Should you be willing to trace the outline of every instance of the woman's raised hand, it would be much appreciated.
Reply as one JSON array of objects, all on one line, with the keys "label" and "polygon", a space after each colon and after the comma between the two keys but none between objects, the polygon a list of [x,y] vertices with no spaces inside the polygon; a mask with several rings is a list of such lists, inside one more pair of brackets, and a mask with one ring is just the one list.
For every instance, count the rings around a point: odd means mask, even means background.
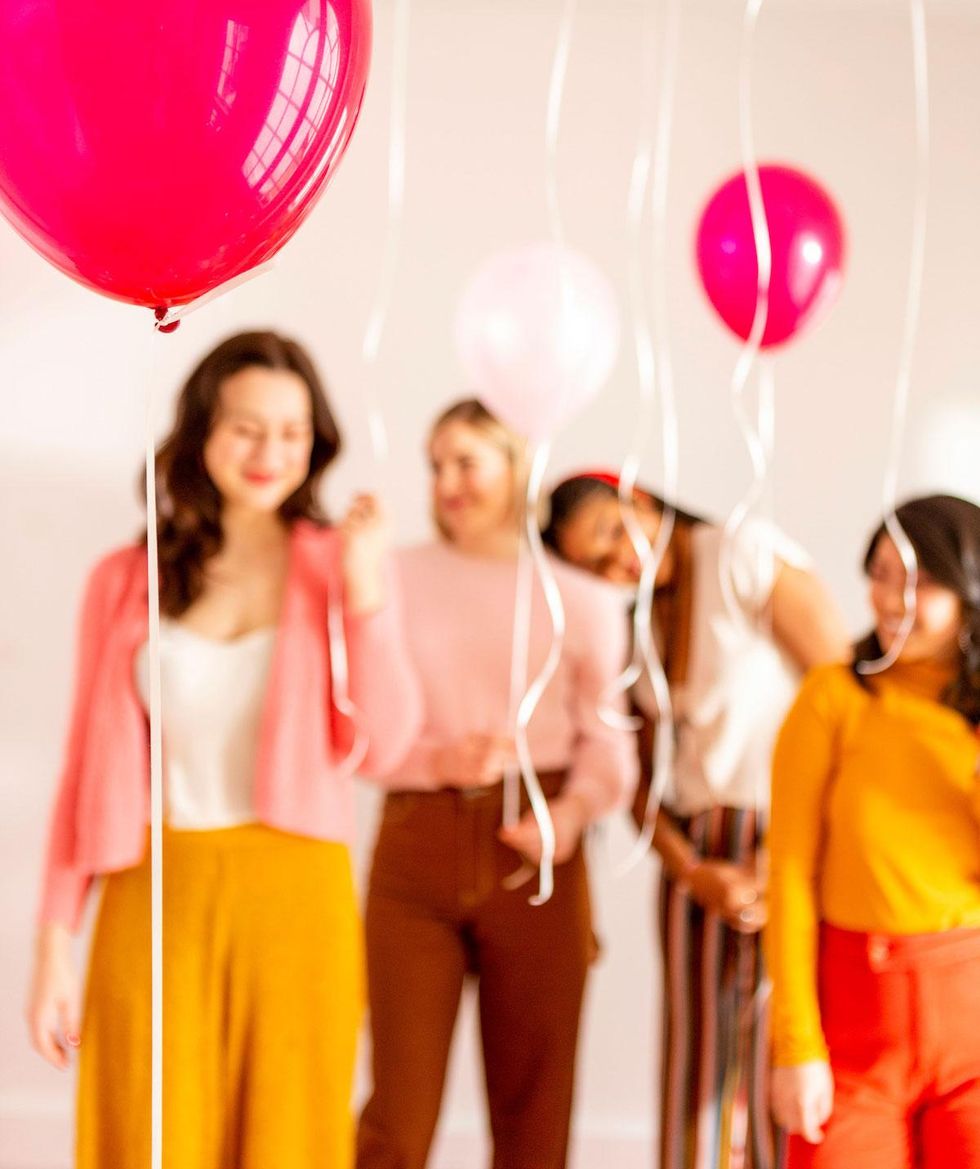
[{"label": "woman's raised hand", "polygon": [[374,495],[363,493],[355,496],[347,512],[338,526],[342,541],[342,565],[347,610],[352,616],[381,609],[385,602],[384,561],[390,545],[390,529],[387,517],[378,499]]},{"label": "woman's raised hand", "polygon": [[80,1045],[80,985],[71,950],[71,935],[65,927],[53,924],[42,928],[38,939],[33,979],[26,1014],[33,1045],[38,1052],[57,1069],[68,1069],[70,1062],[70,1050]]}]

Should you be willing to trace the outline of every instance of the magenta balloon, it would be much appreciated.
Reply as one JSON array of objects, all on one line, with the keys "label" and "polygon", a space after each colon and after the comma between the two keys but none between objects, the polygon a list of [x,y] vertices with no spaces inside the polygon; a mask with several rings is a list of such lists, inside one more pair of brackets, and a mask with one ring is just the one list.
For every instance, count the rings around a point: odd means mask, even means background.
[{"label": "magenta balloon", "polygon": [[118,299],[152,307],[184,304],[271,257],[297,231],[338,163],[355,124],[365,88],[371,45],[371,9],[367,0],[0,0],[0,210],[43,257],[79,282]]},{"label": "magenta balloon", "polygon": [[[842,220],[832,199],[816,181],[800,171],[782,166],[766,165],[758,168],[772,249],[772,275],[763,347],[775,346],[791,338],[820,316],[836,297],[841,285],[845,246]],[[757,303],[758,267],[744,172],[724,183],[710,200],[701,217],[697,235],[697,259],[700,276],[709,300],[728,327],[744,341],[750,335]]]}]

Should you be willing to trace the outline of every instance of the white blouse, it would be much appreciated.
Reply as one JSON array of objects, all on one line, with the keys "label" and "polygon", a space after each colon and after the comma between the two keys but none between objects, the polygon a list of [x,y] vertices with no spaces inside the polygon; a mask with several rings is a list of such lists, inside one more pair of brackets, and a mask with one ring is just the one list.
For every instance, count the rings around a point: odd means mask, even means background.
[{"label": "white blouse", "polygon": [[[746,620],[741,621],[729,614],[721,585],[722,528],[711,525],[697,525],[692,532],[693,582],[690,649],[686,682],[672,689],[676,735],[674,773],[663,803],[677,815],[692,816],[716,806],[768,809],[771,755],[776,735],[799,686],[800,672],[795,663],[774,640],[762,615],[771,595],[776,570],[781,563],[808,570],[813,565],[804,550],[769,523],[750,518],[737,533],[730,557],[734,592]],[[656,706],[648,679],[644,678],[633,693],[638,706],[655,717]]]},{"label": "white blouse", "polygon": [[[210,639],[170,620],[161,621],[161,692],[165,817],[171,827],[184,830],[203,830],[223,828],[254,821],[253,788],[260,719],[275,639],[275,627],[259,629],[227,642]],[[149,643],[141,645],[135,660],[136,685],[145,707],[149,705]]]}]

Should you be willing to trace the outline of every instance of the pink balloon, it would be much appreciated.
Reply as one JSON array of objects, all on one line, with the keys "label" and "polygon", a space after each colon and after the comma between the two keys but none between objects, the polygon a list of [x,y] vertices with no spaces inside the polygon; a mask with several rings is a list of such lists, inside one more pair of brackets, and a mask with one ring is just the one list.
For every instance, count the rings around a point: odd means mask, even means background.
[{"label": "pink balloon", "polygon": [[355,124],[365,88],[371,41],[370,0],[100,0],[92,3],[57,0],[0,0],[0,210],[43,257],[80,283],[118,299],[155,308],[184,304],[271,257],[295,232],[312,207],[342,155]]},{"label": "pink balloon", "polygon": [[471,389],[487,408],[511,428],[535,440],[546,439],[601,390],[615,362],[620,335],[616,300],[609,282],[590,260],[578,253],[545,242],[492,256],[467,283],[457,314],[456,335],[459,357]]},{"label": "pink balloon", "polygon": [[[772,270],[767,321],[761,346],[777,346],[805,328],[825,312],[840,290],[845,247],[842,220],[832,199],[814,179],[799,171],[784,166],[766,165],[758,168],[772,249]],[[697,235],[697,257],[700,276],[709,300],[728,327],[743,340],[749,337],[757,304],[758,266],[744,171],[730,179],[712,196],[701,217]]]}]

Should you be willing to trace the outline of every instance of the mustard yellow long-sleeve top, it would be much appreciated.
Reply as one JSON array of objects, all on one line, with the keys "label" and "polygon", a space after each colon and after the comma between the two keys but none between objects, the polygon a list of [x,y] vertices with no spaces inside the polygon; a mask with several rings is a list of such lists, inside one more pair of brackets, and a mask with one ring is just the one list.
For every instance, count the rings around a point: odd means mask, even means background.
[{"label": "mustard yellow long-sleeve top", "polygon": [[779,735],[774,755],[772,816],[770,830],[771,885],[767,953],[773,985],[773,1041],[776,1066],[790,1066],[828,1056],[820,1021],[817,986],[817,946],[820,921],[855,931],[907,935],[980,925],[980,787],[977,733],[961,715],[938,701],[952,673],[934,664],[898,664],[861,686],[846,665],[825,666],[809,672]]}]

